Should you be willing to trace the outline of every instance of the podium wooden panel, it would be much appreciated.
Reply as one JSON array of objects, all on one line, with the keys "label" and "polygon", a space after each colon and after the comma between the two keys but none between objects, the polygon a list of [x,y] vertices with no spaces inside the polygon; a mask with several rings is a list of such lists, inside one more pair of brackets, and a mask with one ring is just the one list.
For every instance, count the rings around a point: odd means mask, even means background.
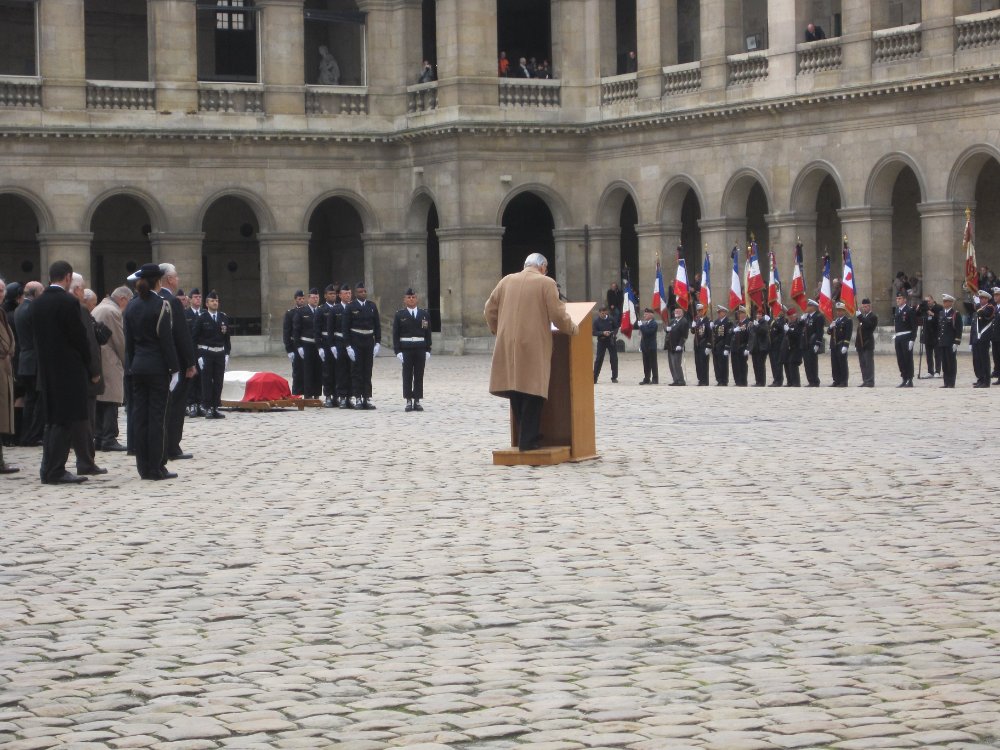
[{"label": "podium wooden panel", "polygon": [[568,461],[581,461],[597,458],[594,400],[592,331],[588,320],[596,302],[566,303],[567,312],[580,329],[574,337],[554,331],[549,392],[542,411],[540,433],[540,449],[531,451],[520,451],[517,447],[518,424],[515,415],[511,412],[511,448],[493,451],[494,465],[552,465]]}]

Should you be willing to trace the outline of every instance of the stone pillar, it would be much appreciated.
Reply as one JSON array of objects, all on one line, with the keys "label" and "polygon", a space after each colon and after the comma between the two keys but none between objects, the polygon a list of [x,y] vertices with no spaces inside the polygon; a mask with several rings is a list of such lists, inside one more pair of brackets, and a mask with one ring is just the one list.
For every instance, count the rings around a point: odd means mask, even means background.
[{"label": "stone pillar", "polygon": [[[676,0],[661,4],[660,0],[636,0],[637,24],[638,99],[654,99],[658,105],[662,95],[662,87],[663,47],[669,45],[673,46],[673,56],[676,60]],[[661,12],[667,12],[667,5],[674,8],[673,23],[664,24],[661,18]]]},{"label": "stone pillar", "polygon": [[921,0],[921,42],[922,54],[934,61],[932,65],[934,72],[951,72],[954,67],[955,35],[955,0]]},{"label": "stone pillar", "polygon": [[[803,270],[807,296],[812,296],[818,283],[821,270],[818,266],[817,259],[820,254],[816,248],[816,213],[775,213],[764,216],[768,228],[770,248],[774,251],[782,288],[783,302],[787,305],[790,301],[791,280],[794,274],[794,251],[797,243],[801,242],[803,246]],[[765,257],[761,262],[762,268],[768,264]]]},{"label": "stone pillar", "polygon": [[261,258],[262,334],[274,342],[281,342],[284,312],[293,305],[295,291],[301,287],[301,279],[307,275],[309,264],[309,248],[310,232],[263,232],[258,235]]},{"label": "stone pillar", "polygon": [[882,6],[863,0],[842,0],[842,44],[843,76],[842,80],[844,85],[869,82],[871,78],[872,55],[873,5]]},{"label": "stone pillar", "polygon": [[741,3],[736,0],[702,0],[700,17],[702,90],[725,89],[727,82],[727,55],[742,50],[742,16]]},{"label": "stone pillar", "polygon": [[[423,252],[415,250],[415,246],[425,242],[425,235],[418,233],[363,233],[362,237],[365,253],[365,274],[369,298],[378,306],[384,328],[391,323],[392,315],[402,304],[403,291],[411,285],[416,289],[426,287],[426,261],[419,264],[419,277],[423,284],[413,278],[413,259],[416,252],[423,258]],[[385,330],[383,330],[383,344],[385,341]]]},{"label": "stone pillar", "polygon": [[554,229],[556,281],[561,285],[562,293],[571,301],[583,301],[594,298],[587,291],[587,262],[585,242],[585,233],[583,228]]},{"label": "stone pillar", "polygon": [[156,109],[162,112],[183,113],[196,111],[198,107],[196,37],[196,3],[192,0],[148,0],[150,46],[150,78],[156,85]]},{"label": "stone pillar", "polygon": [[420,57],[422,50],[421,25],[421,0],[363,0],[358,3],[360,11],[367,13],[367,57],[368,63],[367,78],[371,113],[381,115],[401,115],[406,113],[405,85],[416,83],[420,70]]},{"label": "stone pillar", "polygon": [[659,257],[665,286],[669,286],[668,278],[672,280],[672,273],[676,273],[676,252],[672,251],[680,241],[680,224],[668,224],[652,223],[636,225],[639,248],[639,264],[642,271],[641,278],[641,288],[636,290],[642,308],[650,304],[654,282],[656,261]]},{"label": "stone pillar", "polygon": [[[152,258],[155,263],[171,263],[177,268],[181,288],[187,289],[203,287],[202,269],[203,271],[202,254],[204,232],[181,233],[153,232],[149,235],[152,252]],[[202,289],[202,293],[207,293],[208,289]]]},{"label": "stone pillar", "polygon": [[[646,0],[656,8],[647,11],[646,6],[640,7],[638,21],[641,26],[646,23],[654,23],[653,11],[655,11],[655,20],[659,34],[660,56],[657,62],[661,67],[660,74],[662,79],[662,66],[676,65],[678,61],[678,47],[679,19],[677,5],[677,0]],[[658,94],[662,96],[662,82],[659,82]]]},{"label": "stone pillar", "polygon": [[260,8],[259,23],[261,58],[261,78],[264,85],[265,111],[270,115],[302,115],[305,111],[304,88],[304,31],[303,0],[256,0],[256,5]]},{"label": "stone pillar", "polygon": [[479,226],[443,227],[437,230],[439,241],[442,285],[441,300],[442,335],[447,352],[464,354],[468,338],[488,338],[490,334],[483,313],[485,302],[501,276],[502,240],[504,228],[493,225]]},{"label": "stone pillar", "polygon": [[600,106],[601,46],[602,42],[600,5],[598,0],[551,0],[553,26],[553,63],[556,77],[561,81],[561,99],[563,109],[593,107]]},{"label": "stone pillar", "polygon": [[962,249],[962,243],[965,221],[965,205],[947,200],[917,204],[921,219],[923,288],[925,295],[930,293],[940,302],[940,293],[948,293],[960,299],[965,276],[964,271],[965,258]]},{"label": "stone pillar", "polygon": [[728,307],[729,292],[731,285],[731,273],[732,263],[730,254],[734,244],[744,248],[746,231],[745,218],[718,217],[698,220],[705,251],[711,255],[710,278],[713,309],[707,312],[714,318],[714,305],[721,304]]},{"label": "stone pillar", "polygon": [[598,295],[599,300],[605,301],[605,294],[612,281],[617,282],[622,287],[622,276],[620,244],[621,229],[617,226],[612,227],[593,227],[589,228],[590,245],[591,287],[593,294]]},{"label": "stone pillar", "polygon": [[48,284],[48,270],[51,264],[57,261],[67,261],[73,268],[74,272],[82,274],[88,283],[92,281],[91,248],[93,232],[42,232],[37,235],[40,252],[39,280],[44,284]]},{"label": "stone pillar", "polygon": [[843,233],[848,237],[855,274],[855,287],[858,300],[867,297],[872,300],[873,308],[884,324],[894,301],[890,298],[893,273],[891,265],[892,251],[892,208],[848,207],[837,210]]},{"label": "stone pillar", "polygon": [[794,22],[796,15],[796,0],[768,0],[767,6],[768,64],[768,78],[770,82],[779,81],[785,83],[778,91],[791,93],[795,92],[795,80],[797,72],[797,62],[796,45],[801,31]]},{"label": "stone pillar", "polygon": [[46,110],[84,110],[86,106],[86,71],[84,4],[82,0],[46,0],[38,3],[38,18],[40,74],[43,84],[43,102]]},{"label": "stone pillar", "polygon": [[438,78],[438,109],[447,107],[481,105],[496,107],[498,103],[497,74],[497,0],[437,0]]}]

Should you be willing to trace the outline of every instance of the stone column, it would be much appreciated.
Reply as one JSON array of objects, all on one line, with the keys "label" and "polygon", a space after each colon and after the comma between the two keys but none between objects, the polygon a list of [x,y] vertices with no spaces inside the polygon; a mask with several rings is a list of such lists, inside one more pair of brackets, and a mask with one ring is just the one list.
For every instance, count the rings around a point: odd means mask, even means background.
[{"label": "stone column", "polygon": [[264,85],[265,111],[270,115],[302,115],[305,111],[304,88],[304,31],[303,0],[256,0],[256,5],[260,8],[259,25],[261,58],[261,78]]},{"label": "stone column", "polygon": [[951,201],[938,201],[918,204],[921,221],[923,286],[925,295],[930,293],[940,302],[940,293],[948,293],[960,299],[965,276],[964,271],[965,256],[961,248],[965,222],[965,205]]},{"label": "stone column", "polygon": [[869,82],[871,78],[872,52],[872,20],[873,4],[865,0],[842,0],[842,35],[843,85]]},{"label": "stone column", "polygon": [[[425,240],[425,235],[417,233],[363,233],[362,237],[365,253],[365,275],[369,297],[378,306],[384,328],[391,323],[392,315],[401,305],[403,291],[408,287],[421,288],[426,286],[426,262],[420,263],[419,276],[423,285],[413,279],[413,258],[416,251],[415,246]],[[383,344],[386,339],[383,329]]]},{"label": "stone column", "polygon": [[[203,271],[202,252],[204,232],[181,233],[153,232],[149,235],[152,252],[152,258],[155,263],[170,263],[176,266],[181,283],[181,287],[187,289],[203,287],[202,269]],[[202,289],[202,293],[207,293],[207,289]]]},{"label": "stone column", "polygon": [[[714,305],[721,304],[728,307],[732,263],[730,253],[734,244],[745,247],[746,226],[744,218],[718,217],[698,220],[705,251],[711,255],[711,289],[713,309],[707,312],[714,318]],[[702,270],[697,268],[695,272]]]},{"label": "stone column", "polygon": [[150,78],[156,85],[156,106],[158,111],[181,114],[196,111],[198,107],[196,37],[196,3],[192,0],[148,0],[150,46]]},{"label": "stone column", "polygon": [[621,231],[620,227],[593,227],[589,228],[590,248],[591,280],[592,293],[598,296],[599,301],[605,301],[605,293],[613,280],[622,286],[622,270],[620,260],[620,241]]},{"label": "stone column", "polygon": [[654,283],[656,259],[660,260],[665,287],[669,286],[676,271],[676,253],[674,249],[679,242],[680,234],[680,224],[671,224],[650,223],[636,226],[639,248],[639,263],[641,271],[641,288],[636,291],[642,308],[650,304]]},{"label": "stone column", "polygon": [[[818,283],[821,270],[818,266],[817,259],[820,254],[816,249],[816,213],[774,213],[765,216],[769,234],[770,247],[774,252],[782,288],[783,303],[787,305],[790,301],[791,281],[794,274],[794,251],[797,243],[801,242],[803,246],[803,271],[807,296],[812,296]],[[765,257],[761,262],[762,268],[768,264]]]},{"label": "stone column", "polygon": [[921,43],[922,53],[925,57],[938,60],[933,66],[935,71],[951,71],[954,65],[955,37],[955,0],[921,0]]},{"label": "stone column", "polygon": [[593,298],[588,295],[587,284],[587,261],[585,249],[585,233],[583,228],[554,229],[556,281],[560,284],[563,293],[570,301],[583,301]]},{"label": "stone column", "polygon": [[796,0],[768,0],[767,6],[768,24],[768,80],[785,83],[775,90],[794,94],[797,69],[796,45],[801,31],[794,22],[796,15]]},{"label": "stone column", "polygon": [[86,87],[85,72],[86,68],[84,4],[82,0],[45,0],[38,3],[38,18],[40,74],[43,84],[43,102],[46,110],[84,110],[86,106]]},{"label": "stone column", "polygon": [[[490,335],[483,313],[485,302],[501,276],[502,240],[504,228],[493,225],[479,226],[443,227],[437,230],[439,241],[442,285],[441,296],[442,335],[445,351],[462,354],[471,343],[472,348],[486,350],[491,345],[485,342]],[[467,340],[475,338],[482,338],[481,346]]]},{"label": "stone column", "polygon": [[48,270],[51,264],[57,261],[66,261],[72,266],[75,272],[82,274],[87,282],[92,281],[91,244],[93,237],[93,232],[42,232],[37,235],[40,251],[40,258],[39,279],[44,284],[48,284]]},{"label": "stone column", "polygon": [[421,26],[421,0],[362,0],[358,5],[360,10],[367,13],[367,76],[371,113],[382,115],[401,115],[406,113],[405,85],[416,83],[420,70],[420,57],[422,49]]},{"label": "stone column", "polygon": [[497,0],[437,0],[438,77],[438,108],[481,105],[493,107],[498,106],[497,69]]},{"label": "stone column", "polygon": [[293,294],[300,286],[302,278],[307,275],[309,264],[309,247],[310,233],[286,232],[263,232],[258,235],[261,257],[262,335],[269,337],[272,342],[281,342],[284,312],[294,304]]},{"label": "stone column", "polygon": [[561,100],[563,109],[600,106],[601,47],[602,43],[600,0],[552,0],[551,9],[553,24],[553,63],[556,77],[561,81]]},{"label": "stone column", "polygon": [[[663,3],[658,0],[636,0],[637,26],[638,99],[655,99],[658,105],[662,95],[662,71],[664,55],[664,47],[670,46],[673,50],[673,59],[676,59],[676,0]],[[669,8],[673,8],[672,22],[666,23],[661,18],[661,12],[666,14]]]},{"label": "stone column", "polygon": [[872,300],[873,308],[884,324],[894,300],[890,299],[893,270],[891,266],[892,250],[892,208],[847,207],[838,210],[843,232],[848,238],[855,272],[855,287],[858,300],[867,297]]},{"label": "stone column", "polygon": [[736,0],[701,0],[701,58],[702,90],[725,89],[727,82],[727,55],[742,49],[740,38],[742,34],[742,17],[741,4]]}]

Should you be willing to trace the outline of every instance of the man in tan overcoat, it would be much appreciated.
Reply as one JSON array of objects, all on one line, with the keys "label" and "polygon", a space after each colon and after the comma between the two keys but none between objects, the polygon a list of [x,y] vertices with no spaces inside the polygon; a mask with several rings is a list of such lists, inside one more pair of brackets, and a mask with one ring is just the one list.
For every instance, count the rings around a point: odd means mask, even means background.
[{"label": "man in tan overcoat", "polygon": [[125,346],[123,322],[123,311],[133,296],[131,291],[126,285],[116,289],[95,308],[92,314],[94,319],[108,327],[111,332],[111,337],[101,348],[101,361],[104,380],[104,391],[97,396],[96,413],[95,446],[97,451],[125,451],[126,447],[119,443],[118,408],[124,401],[124,376]]},{"label": "man in tan overcoat", "polygon": [[548,264],[544,256],[534,252],[526,258],[523,271],[503,277],[490,296],[485,307],[485,315],[490,331],[497,336],[493,357],[489,389],[492,394],[509,399],[519,425],[519,450],[529,450],[538,448],[540,418],[544,401],[548,396],[552,347],[552,325],[565,334],[574,335],[577,329],[559,296],[555,281],[546,275]]}]

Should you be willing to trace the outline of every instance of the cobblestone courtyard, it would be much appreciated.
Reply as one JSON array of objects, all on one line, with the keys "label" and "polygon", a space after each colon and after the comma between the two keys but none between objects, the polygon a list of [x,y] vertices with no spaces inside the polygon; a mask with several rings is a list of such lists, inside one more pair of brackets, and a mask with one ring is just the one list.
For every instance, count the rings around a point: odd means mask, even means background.
[{"label": "cobblestone courtyard", "polygon": [[[111,473],[69,491],[38,483],[38,451],[10,449],[23,473],[0,481],[0,748],[306,748],[460,750],[616,748],[752,750],[758,748],[1000,748],[1000,516],[996,490],[996,390],[972,390],[969,357],[960,360],[958,389],[942,391],[939,378],[899,391],[891,358],[878,357],[878,389],[860,389],[854,357],[851,389],[640,388],[641,360],[623,356],[621,383],[612,386],[607,364],[597,391],[599,461],[541,469],[492,467],[489,452],[507,441],[505,402],[486,394],[488,357],[434,357],[428,366],[426,412],[404,414],[394,358],[376,362],[375,412],[327,410],[231,415],[224,421],[189,420],[184,445],[196,458],[170,465],[182,475],[172,482],[141,482],[125,454],[98,454]],[[285,359],[243,359],[231,369],[288,370]]]}]

